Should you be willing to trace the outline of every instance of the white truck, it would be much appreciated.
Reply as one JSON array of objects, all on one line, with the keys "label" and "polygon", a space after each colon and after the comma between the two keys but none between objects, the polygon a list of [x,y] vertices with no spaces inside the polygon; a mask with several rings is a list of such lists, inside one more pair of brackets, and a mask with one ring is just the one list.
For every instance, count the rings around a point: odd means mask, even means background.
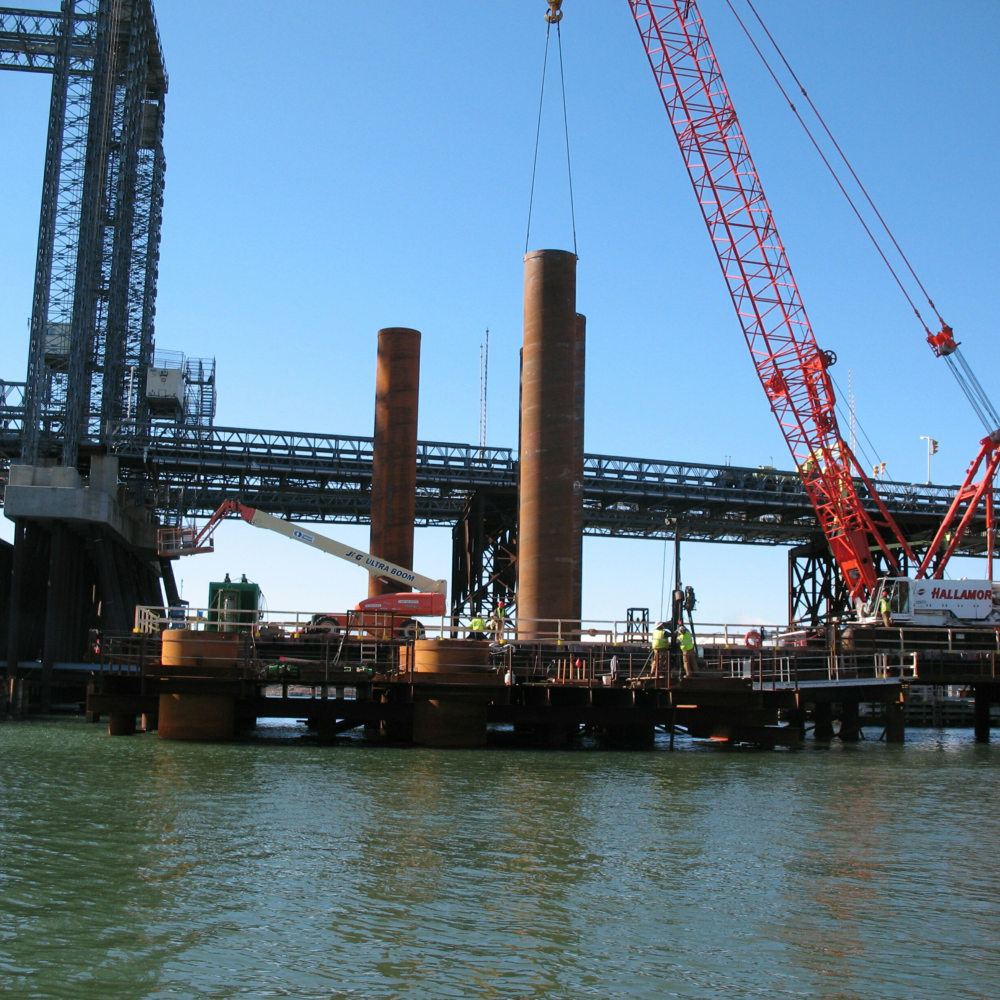
[{"label": "white truck", "polygon": [[979,579],[942,580],[938,579],[912,579],[904,577],[887,577],[880,579],[872,597],[858,608],[858,623],[863,624],[882,624],[947,627],[952,626],[984,626],[1000,624],[1000,583]]}]

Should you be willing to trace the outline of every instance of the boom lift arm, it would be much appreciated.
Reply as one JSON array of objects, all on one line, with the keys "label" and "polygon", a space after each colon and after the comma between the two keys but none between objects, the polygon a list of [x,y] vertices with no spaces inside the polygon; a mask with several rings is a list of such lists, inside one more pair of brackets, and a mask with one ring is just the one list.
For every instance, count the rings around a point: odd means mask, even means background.
[{"label": "boom lift arm", "polygon": [[372,575],[391,582],[407,585],[425,593],[447,594],[446,580],[435,580],[370,554],[348,546],[260,510],[248,506],[237,500],[225,500],[201,530],[196,533],[193,528],[161,529],[159,536],[159,555],[169,557],[212,551],[212,538],[219,523],[228,516],[234,514],[256,527],[266,528],[364,568]]}]

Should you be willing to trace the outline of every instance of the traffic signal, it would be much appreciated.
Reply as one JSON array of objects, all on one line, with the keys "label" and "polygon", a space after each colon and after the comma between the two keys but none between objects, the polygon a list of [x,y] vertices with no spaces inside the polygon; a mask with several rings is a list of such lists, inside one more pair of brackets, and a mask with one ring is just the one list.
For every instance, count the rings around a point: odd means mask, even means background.
[{"label": "traffic signal", "polygon": [[873,467],[873,475],[877,478],[882,478],[885,472],[886,466],[886,462],[881,463],[877,464]]},{"label": "traffic signal", "polygon": [[930,444],[931,447],[930,452],[932,455],[938,453],[938,449],[939,441],[931,439]]}]

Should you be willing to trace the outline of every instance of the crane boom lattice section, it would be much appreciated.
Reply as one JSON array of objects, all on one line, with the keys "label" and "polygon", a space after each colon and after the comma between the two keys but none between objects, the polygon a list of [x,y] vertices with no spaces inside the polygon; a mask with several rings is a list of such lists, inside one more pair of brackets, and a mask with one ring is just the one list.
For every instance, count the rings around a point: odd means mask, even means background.
[{"label": "crane boom lattice section", "polygon": [[[860,501],[851,474],[850,457],[839,432],[835,412],[835,396],[827,368],[834,358],[818,347],[747,144],[695,1],[688,0],[654,3],[649,0],[630,0],[630,5],[760,379],[822,527],[853,597],[861,597],[874,586],[876,578],[871,553],[872,542],[884,547],[887,558],[894,562],[878,528]],[[898,537],[898,528],[890,521],[883,526]]]}]

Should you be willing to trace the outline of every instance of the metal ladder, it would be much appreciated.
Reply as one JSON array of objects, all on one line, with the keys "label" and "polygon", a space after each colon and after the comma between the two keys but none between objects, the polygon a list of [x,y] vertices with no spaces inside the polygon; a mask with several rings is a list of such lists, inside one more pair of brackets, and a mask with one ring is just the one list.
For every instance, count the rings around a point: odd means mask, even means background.
[{"label": "metal ladder", "polygon": [[362,668],[371,667],[374,669],[377,665],[378,653],[378,644],[375,642],[362,642],[360,645],[360,663]]}]

